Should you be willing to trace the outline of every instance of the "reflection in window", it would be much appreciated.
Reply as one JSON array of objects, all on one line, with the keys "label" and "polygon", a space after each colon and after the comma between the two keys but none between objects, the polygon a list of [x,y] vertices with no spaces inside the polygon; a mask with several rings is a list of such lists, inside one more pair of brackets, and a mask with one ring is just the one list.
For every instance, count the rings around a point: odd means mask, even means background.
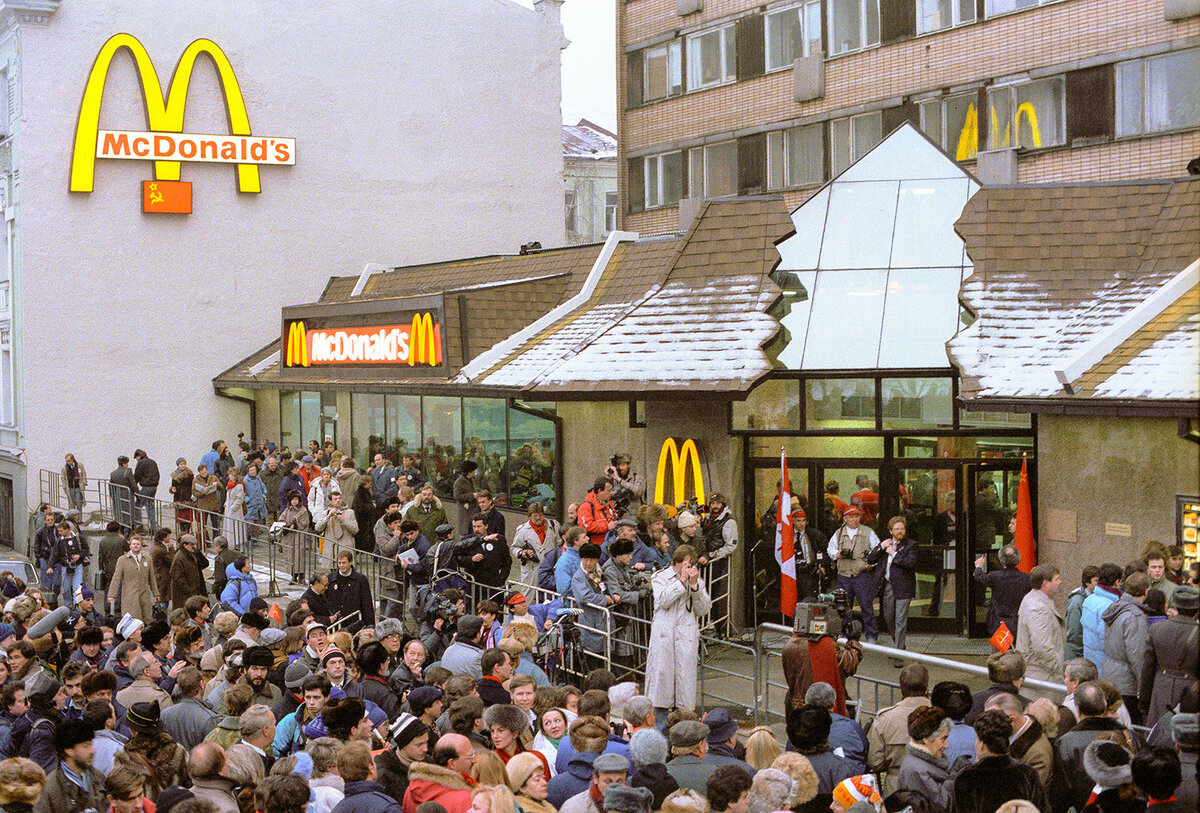
[{"label": "reflection in window", "polygon": [[975,0],[917,0],[917,33],[921,34],[944,29],[975,20],[976,12]]},{"label": "reflection in window", "polygon": [[904,429],[918,427],[951,427],[953,420],[953,406],[951,380],[947,378],[908,378],[904,379],[883,379],[881,385],[883,429]]},{"label": "reflection in window", "polygon": [[737,190],[737,152],[735,140],[691,149],[689,155],[689,196],[717,197],[736,194]]},{"label": "reflection in window", "polygon": [[855,213],[852,217],[829,218],[826,223],[819,268],[887,268],[890,259],[899,185],[893,181],[864,181],[833,185],[830,206],[833,212]]},{"label": "reflection in window", "polygon": [[1031,418],[1029,413],[1013,412],[970,411],[961,409],[959,421],[962,428],[1029,428],[1031,424]]},{"label": "reflection in window", "polygon": [[479,464],[475,477],[477,488],[486,488],[495,495],[503,492],[502,473],[507,458],[505,402],[497,399],[463,398],[463,459]]},{"label": "reflection in window", "polygon": [[676,40],[666,44],[646,49],[643,53],[643,92],[645,101],[651,101],[682,93],[682,51],[680,42]]},{"label": "reflection in window", "polygon": [[398,465],[401,461],[404,453],[408,451],[419,452],[421,445],[421,396],[403,395],[386,395],[386,430],[385,443],[390,452],[390,459]]},{"label": "reflection in window", "polygon": [[605,192],[605,234],[610,233],[616,229],[616,219],[618,203],[618,192]]},{"label": "reflection in window", "polygon": [[768,12],[765,16],[765,35],[766,67],[768,71],[791,66],[796,59],[821,52],[820,11],[819,0],[810,1],[783,9]]},{"label": "reflection in window", "polygon": [[832,171],[835,176],[839,174],[879,143],[882,138],[882,114],[877,111],[830,121],[830,139]]},{"label": "reflection in window", "polygon": [[384,394],[360,393],[351,393],[352,440],[350,454],[360,468],[368,468],[375,454],[385,452],[386,423],[385,418],[385,398]]},{"label": "reflection in window", "polygon": [[767,140],[768,185],[770,189],[819,184],[824,180],[824,159],[823,128],[821,124],[768,132]]},{"label": "reflection in window", "polygon": [[971,191],[971,183],[969,179],[902,181],[900,185],[890,266],[896,268],[930,266],[961,266],[964,260],[963,243],[954,231],[953,225],[960,215]]},{"label": "reflection in window", "polygon": [[978,149],[978,113],[976,107],[978,96],[974,91],[953,96],[920,102],[921,129],[948,154],[960,162],[974,158]]},{"label": "reflection in window", "polygon": [[1192,49],[1145,59],[1122,63],[1117,66],[1117,135],[1127,135],[1200,125],[1200,49]]},{"label": "reflection in window", "polygon": [[300,418],[299,391],[280,390],[280,444],[294,450],[302,447]]},{"label": "reflection in window", "polygon": [[678,202],[682,195],[682,153],[677,151],[653,156],[648,156],[644,159],[645,199],[647,208],[672,205]]},{"label": "reflection in window", "polygon": [[989,17],[1009,12],[1038,6],[1059,1],[1057,0],[987,0],[987,14]]},{"label": "reflection in window", "polygon": [[300,413],[301,417],[300,428],[301,433],[300,441],[305,449],[310,440],[323,441],[319,436],[321,423],[321,393],[302,391],[300,395]]},{"label": "reflection in window", "polygon": [[687,40],[687,58],[688,90],[694,90],[734,80],[736,70],[735,37],[735,25],[730,24],[689,36]]},{"label": "reflection in window", "polygon": [[[557,511],[557,501],[554,489],[554,469],[556,457],[555,440],[555,425],[551,420],[513,408],[508,410],[509,432],[509,454],[505,474],[505,487],[509,505],[515,508],[525,508],[530,502],[540,502],[548,512]],[[529,405],[543,410],[546,405]]]},{"label": "reflection in window", "polygon": [[957,293],[961,283],[962,271],[961,265],[946,268],[891,269],[888,276],[887,291],[879,349],[878,367],[938,368],[950,366],[943,343],[957,331],[959,312]]},{"label": "reflection in window", "polygon": [[454,479],[458,476],[461,463],[461,433],[462,419],[460,399],[455,397],[432,396],[424,398],[422,461],[425,475],[434,482],[437,492],[445,494],[451,493]]},{"label": "reflection in window", "polygon": [[988,90],[988,98],[990,119],[988,143],[990,150],[1016,146],[1031,149],[1053,146],[1065,143],[1065,109],[1064,78],[1058,77]]},{"label": "reflection in window", "polygon": [[815,379],[806,382],[806,428],[811,430],[830,429],[875,429],[875,417],[874,381],[870,380],[850,379]]},{"label": "reflection in window", "polygon": [[883,311],[886,270],[856,270],[823,271],[819,273],[812,302],[803,363],[804,369],[836,369],[841,368],[866,369],[876,367],[879,350],[879,341]]},{"label": "reflection in window", "polygon": [[879,44],[880,38],[879,11],[879,0],[828,0],[830,53],[834,55],[861,49]]},{"label": "reflection in window", "polygon": [[735,430],[763,430],[800,429],[800,405],[799,401],[800,381],[796,379],[777,379],[765,380],[752,391],[745,401],[735,401],[732,405],[732,425]]}]

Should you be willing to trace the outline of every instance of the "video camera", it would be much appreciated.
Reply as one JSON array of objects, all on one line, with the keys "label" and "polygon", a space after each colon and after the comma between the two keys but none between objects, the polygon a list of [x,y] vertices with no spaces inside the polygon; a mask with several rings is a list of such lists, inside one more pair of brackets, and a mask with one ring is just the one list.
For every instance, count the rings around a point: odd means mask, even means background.
[{"label": "video camera", "polygon": [[795,613],[795,633],[816,640],[828,636],[835,638],[845,637],[853,641],[862,635],[862,623],[849,617],[852,604],[852,598],[849,592],[839,588],[810,600],[798,602]]}]

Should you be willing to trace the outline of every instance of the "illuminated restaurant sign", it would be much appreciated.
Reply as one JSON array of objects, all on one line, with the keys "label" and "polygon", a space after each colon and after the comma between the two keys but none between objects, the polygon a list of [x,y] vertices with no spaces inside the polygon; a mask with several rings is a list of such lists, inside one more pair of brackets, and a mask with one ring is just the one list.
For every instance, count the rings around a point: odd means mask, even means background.
[{"label": "illuminated restaurant sign", "polygon": [[383,368],[392,368],[406,376],[421,371],[439,371],[444,362],[441,297],[422,299],[417,310],[380,312],[380,302],[289,307],[283,310],[281,361],[283,368],[296,370],[336,367],[348,370],[359,368],[377,373]]}]

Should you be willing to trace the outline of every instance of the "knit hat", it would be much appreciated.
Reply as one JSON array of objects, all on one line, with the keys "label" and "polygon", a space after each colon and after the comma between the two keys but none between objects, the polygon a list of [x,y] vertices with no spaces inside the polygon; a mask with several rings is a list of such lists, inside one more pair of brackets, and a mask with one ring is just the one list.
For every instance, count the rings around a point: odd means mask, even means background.
[{"label": "knit hat", "polygon": [[718,707],[708,712],[704,718],[704,722],[708,727],[709,731],[706,738],[709,744],[725,743],[737,733],[737,724],[726,709]]},{"label": "knit hat", "polygon": [[250,601],[247,608],[249,612],[260,613],[269,609],[269,606],[265,599],[259,596],[254,596]]},{"label": "knit hat", "polygon": [[607,772],[628,772],[631,766],[629,760],[620,754],[614,753],[604,753],[597,756],[593,761],[592,765],[593,773],[597,774]]},{"label": "knit hat", "polygon": [[392,618],[385,618],[376,623],[374,630],[375,640],[380,641],[391,635],[403,636],[403,630],[399,621]]},{"label": "knit hat", "polygon": [[495,725],[512,732],[519,737],[529,726],[528,717],[525,712],[515,705],[507,704],[495,704],[485,709],[483,717],[485,725],[490,729]]},{"label": "knit hat", "polygon": [[544,769],[542,761],[534,753],[525,752],[514,755],[506,764],[506,772],[510,787],[519,792],[533,775],[543,773]]},{"label": "knit hat", "polygon": [[243,663],[245,667],[258,666],[270,669],[274,663],[274,657],[271,652],[266,646],[257,645],[246,648],[243,652]]},{"label": "knit hat", "polygon": [[423,733],[428,733],[428,727],[412,714],[402,713],[389,725],[389,737],[397,749],[401,749],[409,744]]},{"label": "knit hat", "polygon": [[299,691],[304,681],[311,673],[309,666],[298,658],[288,665],[284,673],[284,682],[285,688],[295,691]]},{"label": "knit hat", "polygon": [[457,629],[459,635],[466,639],[473,639],[478,636],[483,626],[483,619],[476,615],[464,615],[458,620]]},{"label": "knit hat", "polygon": [[340,657],[345,661],[345,655],[342,650],[335,646],[329,646],[324,652],[321,657],[321,665],[325,666],[329,659],[336,657]]},{"label": "knit hat", "polygon": [[882,801],[874,776],[869,773],[848,778],[837,784],[833,791],[834,800],[844,808],[849,808],[858,803],[863,802],[878,806]]},{"label": "knit hat", "polygon": [[269,628],[262,631],[258,639],[258,643],[271,649],[278,649],[286,638],[286,634],[283,630],[275,628]]},{"label": "knit hat", "polygon": [[314,767],[312,758],[310,754],[302,749],[294,753],[296,762],[292,772],[302,776],[306,781],[310,780]]},{"label": "knit hat", "polygon": [[609,785],[604,794],[603,807],[604,811],[614,811],[618,813],[650,813],[654,800],[654,794],[650,789],[643,787],[635,787],[614,783]]},{"label": "knit hat", "polygon": [[421,686],[410,691],[407,697],[409,707],[414,715],[420,716],[434,703],[442,699],[445,691],[435,686]]},{"label": "knit hat", "polygon": [[6,580],[2,588],[0,588],[0,594],[9,599],[15,598],[21,593],[15,581]]},{"label": "knit hat", "polygon": [[4,623],[0,623],[0,642],[6,639],[10,636],[15,636],[15,630],[11,625]]},{"label": "knit hat", "polygon": [[115,629],[115,633],[123,639],[128,639],[130,635],[136,632],[139,627],[143,627],[144,623],[139,619],[135,618],[127,612],[118,623]]},{"label": "knit hat", "polygon": [[696,516],[689,511],[685,510],[679,513],[676,519],[676,526],[680,528],[699,525],[699,521]]},{"label": "knit hat", "polygon": [[323,715],[317,717],[304,726],[304,735],[306,739],[311,740],[318,739],[327,735],[327,730],[324,724]]},{"label": "knit hat", "polygon": [[669,741],[673,752],[678,753],[677,748],[688,753],[701,743],[705,741],[709,733],[709,727],[702,722],[694,720],[684,720],[674,725],[668,733]]},{"label": "knit hat", "polygon": [[85,584],[80,586],[75,592],[74,597],[76,602],[87,600],[94,599],[94,592],[90,587]]},{"label": "knit hat", "polygon": [[1122,746],[1109,740],[1093,740],[1085,749],[1083,759],[1084,768],[1089,778],[1102,788],[1111,788],[1132,783],[1131,761],[1133,756]]},{"label": "knit hat", "polygon": [[223,663],[223,652],[221,646],[214,646],[206,651],[201,658],[200,663],[200,667],[201,671],[205,671],[214,672],[219,671]]},{"label": "knit hat", "polygon": [[127,710],[126,721],[130,729],[139,733],[156,733],[161,730],[161,710],[158,700],[135,703]]}]

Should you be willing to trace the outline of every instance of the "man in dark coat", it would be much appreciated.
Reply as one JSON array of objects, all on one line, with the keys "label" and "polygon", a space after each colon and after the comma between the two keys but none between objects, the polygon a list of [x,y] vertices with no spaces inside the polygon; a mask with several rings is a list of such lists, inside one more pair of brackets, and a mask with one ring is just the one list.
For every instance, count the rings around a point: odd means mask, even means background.
[{"label": "man in dark coat", "polygon": [[1022,598],[1030,589],[1030,577],[1017,568],[1020,561],[1020,554],[1014,546],[1006,545],[998,551],[997,558],[1002,569],[985,573],[986,554],[979,556],[975,562],[974,580],[991,590],[991,596],[988,603],[986,620],[989,637],[1004,622],[1014,637],[1017,631],[1018,613]]},{"label": "man in dark coat", "polygon": [[175,553],[170,531],[166,528],[160,528],[154,534],[154,540],[150,549],[150,556],[155,575],[155,583],[160,594],[155,597],[156,601],[165,603],[171,598],[170,580],[171,568]]},{"label": "man in dark coat", "polygon": [[146,515],[146,528],[152,534],[156,529],[156,508],[155,501],[156,492],[160,482],[160,473],[156,462],[148,456],[144,450],[138,448],[134,454],[135,466],[133,473],[133,478],[137,486],[138,497],[135,501],[135,514],[139,517],[144,508]]},{"label": "man in dark coat", "polygon": [[[461,544],[468,569],[473,579],[480,584],[492,587],[502,587],[510,573],[512,565],[512,554],[502,532],[496,533],[489,530],[487,513],[477,513],[472,518],[472,534],[462,539]],[[493,510],[496,515],[500,512]]]},{"label": "man in dark coat", "polygon": [[179,549],[172,560],[169,572],[170,597],[173,608],[182,608],[192,595],[207,595],[206,585],[196,557],[198,544],[196,537],[190,534],[181,535]]},{"label": "man in dark coat", "polygon": [[422,761],[429,749],[430,728],[412,714],[405,713],[398,716],[389,726],[389,734],[393,747],[383,751],[376,756],[377,781],[384,786],[385,792],[395,800],[402,802],[408,785],[408,771],[411,764]]},{"label": "man in dark coat", "polygon": [[129,551],[128,540],[120,533],[121,529],[120,523],[113,520],[107,523],[105,535],[100,539],[98,547],[98,560],[97,564],[102,578],[101,586],[107,603],[107,592],[115,573],[118,558]]},{"label": "man in dark coat", "polygon": [[1175,708],[1187,687],[1194,684],[1197,678],[1197,665],[1200,661],[1200,622],[1197,617],[1200,606],[1200,590],[1191,586],[1180,586],[1172,593],[1171,603],[1178,611],[1178,615],[1150,626],[1141,683],[1144,688],[1140,701],[1145,724],[1153,728],[1162,716]]},{"label": "man in dark coat", "polygon": [[45,787],[33,809],[35,813],[70,813],[87,810],[101,810],[106,807],[103,775],[92,766],[94,751],[93,745],[94,733],[90,726],[81,720],[66,720],[57,726],[53,735],[53,743],[59,762],[57,767],[47,775]]},{"label": "man in dark coat", "polygon": [[362,646],[356,658],[361,674],[362,697],[376,704],[387,715],[388,719],[393,719],[399,711],[400,703],[399,698],[390,686],[386,669],[388,661],[388,653],[381,643],[373,641]]},{"label": "man in dark coat", "polygon": [[388,795],[384,786],[377,781],[378,774],[376,764],[371,755],[369,745],[358,740],[347,744],[338,758],[338,772],[345,783],[343,800],[333,808],[334,813],[403,813],[401,803]]},{"label": "man in dark coat", "polygon": [[792,511],[792,522],[794,533],[795,569],[797,593],[798,600],[802,601],[814,597],[819,593],[822,580],[830,571],[830,565],[827,553],[828,537],[814,526],[809,526],[805,509],[797,507]]},{"label": "man in dark coat", "polygon": [[1078,810],[1082,810],[1087,801],[1095,783],[1088,775],[1084,766],[1084,753],[1088,745],[1099,736],[1108,732],[1119,732],[1126,733],[1124,728],[1116,719],[1106,716],[1107,702],[1104,690],[1094,680],[1078,685],[1074,694],[1074,698],[1080,721],[1056,741],[1055,747],[1065,775],[1067,801]]},{"label": "man in dark coat", "polygon": [[875,568],[880,586],[882,614],[897,648],[904,649],[905,645],[909,606],[916,591],[917,540],[907,535],[907,521],[902,517],[894,517],[889,523],[888,529],[890,536],[884,539],[879,546],[868,554],[867,562]]},{"label": "man in dark coat", "polygon": [[370,588],[367,578],[353,567],[354,552],[348,549],[342,549],[338,554],[337,569],[330,574],[329,603],[336,619],[347,618],[356,612],[360,613],[341,628],[352,634],[365,626],[375,626],[375,613]]},{"label": "man in dark coat", "polygon": [[330,585],[330,575],[323,573],[317,573],[311,577],[309,585],[301,596],[301,600],[305,602],[313,616],[314,621],[324,624],[328,624],[333,613],[327,593]]},{"label": "man in dark coat", "polygon": [[477,509],[474,476],[479,464],[471,461],[465,461],[462,465],[462,474],[454,481],[452,489],[453,498],[458,505],[460,513],[459,525],[458,529],[461,535],[465,535],[471,528],[471,518]]},{"label": "man in dark coat", "polygon": [[956,813],[993,813],[1006,802],[1015,799],[1024,799],[1033,803],[1038,810],[1050,810],[1046,791],[1033,768],[1018,762],[1007,754],[1012,733],[1012,721],[1004,712],[997,708],[983,713],[974,725],[981,746],[975,763],[963,769],[954,782],[952,810]]},{"label": "man in dark coat", "polygon": [[134,473],[129,467],[129,457],[122,455],[117,458],[117,467],[110,475],[110,496],[115,520],[120,524],[126,533],[131,532],[133,527],[133,503],[134,495],[138,493],[138,485],[134,477]]},{"label": "man in dark coat", "polygon": [[1020,687],[1024,680],[1025,664],[1023,656],[1013,648],[1003,653],[996,652],[989,656],[987,663],[989,677],[992,682],[990,686],[973,694],[973,706],[964,719],[968,725],[973,725],[975,721],[982,713],[988,700],[997,693],[1004,692],[1014,695],[1020,702],[1023,711],[1029,700],[1019,694]]}]

